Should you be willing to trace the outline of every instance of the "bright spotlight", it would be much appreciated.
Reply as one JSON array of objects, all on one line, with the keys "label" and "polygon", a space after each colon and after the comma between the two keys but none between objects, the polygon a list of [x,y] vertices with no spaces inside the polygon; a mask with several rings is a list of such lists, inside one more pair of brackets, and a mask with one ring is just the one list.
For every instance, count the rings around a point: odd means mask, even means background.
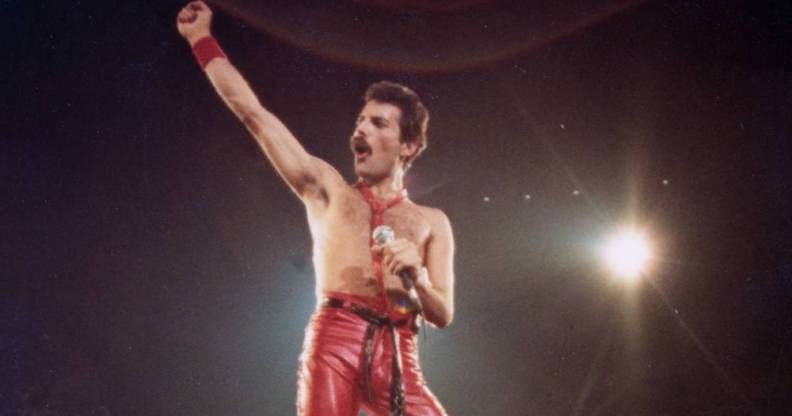
[{"label": "bright spotlight", "polygon": [[611,238],[605,245],[603,252],[606,263],[617,276],[627,279],[635,279],[644,271],[651,257],[651,250],[644,236],[640,233],[634,230],[627,230],[620,233]]}]

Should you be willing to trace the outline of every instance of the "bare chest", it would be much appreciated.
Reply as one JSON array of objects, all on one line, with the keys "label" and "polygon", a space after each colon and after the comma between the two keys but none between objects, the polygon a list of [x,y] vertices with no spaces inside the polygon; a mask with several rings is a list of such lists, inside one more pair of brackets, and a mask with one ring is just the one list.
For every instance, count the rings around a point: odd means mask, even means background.
[{"label": "bare chest", "polygon": [[[377,293],[377,281],[373,267],[370,240],[372,232],[372,209],[356,188],[349,188],[348,192],[343,191],[334,195],[329,205],[320,210],[309,210],[308,215],[313,239],[314,263],[316,269],[318,290],[373,295]],[[382,216],[382,224],[390,226],[394,230],[395,238],[407,240],[415,244],[422,259],[426,259],[427,248],[431,233],[431,225],[420,207],[408,200],[404,200],[385,210]],[[403,292],[399,278],[395,276],[385,275],[384,280],[385,287],[390,291]]]},{"label": "bare chest", "polygon": [[[344,196],[338,201],[339,205],[336,210],[331,210],[327,219],[331,226],[328,230],[343,236],[351,237],[355,236],[360,239],[365,240],[367,244],[372,231],[372,227],[379,224],[372,224],[373,213],[370,206],[363,198],[354,194]],[[430,224],[422,214],[419,207],[407,199],[383,211],[381,224],[392,228],[397,239],[402,238],[412,242],[419,247],[419,251],[422,255],[431,230]]]}]

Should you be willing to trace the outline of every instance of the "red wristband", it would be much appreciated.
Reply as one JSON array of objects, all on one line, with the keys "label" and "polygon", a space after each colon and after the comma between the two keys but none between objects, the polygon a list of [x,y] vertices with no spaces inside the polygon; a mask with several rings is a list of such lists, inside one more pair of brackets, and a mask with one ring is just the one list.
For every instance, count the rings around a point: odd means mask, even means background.
[{"label": "red wristband", "polygon": [[221,47],[213,36],[209,35],[198,40],[192,47],[193,54],[201,68],[205,68],[212,59],[220,57],[227,58]]}]

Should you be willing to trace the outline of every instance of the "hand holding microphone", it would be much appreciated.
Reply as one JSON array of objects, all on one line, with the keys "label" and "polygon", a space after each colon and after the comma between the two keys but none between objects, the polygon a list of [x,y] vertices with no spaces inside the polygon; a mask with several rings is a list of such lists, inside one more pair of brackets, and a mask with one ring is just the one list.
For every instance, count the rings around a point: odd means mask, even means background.
[{"label": "hand holding microphone", "polygon": [[372,234],[372,239],[377,246],[374,250],[383,255],[383,268],[392,274],[399,276],[404,287],[407,291],[411,301],[418,306],[419,311],[423,309],[420,299],[415,288],[415,281],[422,264],[422,260],[414,243],[404,239],[395,239],[395,235],[392,229],[386,225],[382,225],[375,228]]}]

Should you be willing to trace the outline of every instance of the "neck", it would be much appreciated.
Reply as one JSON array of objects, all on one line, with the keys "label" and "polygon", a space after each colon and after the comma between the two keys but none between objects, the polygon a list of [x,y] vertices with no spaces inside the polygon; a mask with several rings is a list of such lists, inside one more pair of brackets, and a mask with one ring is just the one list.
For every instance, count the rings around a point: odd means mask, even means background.
[{"label": "neck", "polygon": [[360,178],[363,183],[368,186],[374,196],[379,199],[389,199],[399,194],[403,188],[403,180],[404,172],[401,170],[397,170],[396,172],[382,179]]}]

